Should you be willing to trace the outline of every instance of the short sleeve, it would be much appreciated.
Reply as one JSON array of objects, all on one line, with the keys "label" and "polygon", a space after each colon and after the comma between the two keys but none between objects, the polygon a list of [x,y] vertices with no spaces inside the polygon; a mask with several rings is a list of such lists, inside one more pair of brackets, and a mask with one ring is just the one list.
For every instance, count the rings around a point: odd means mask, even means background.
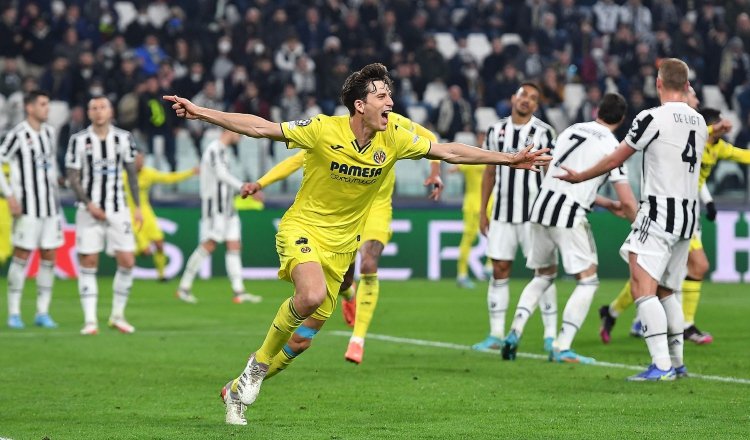
[{"label": "short sleeve", "polygon": [[135,157],[137,153],[137,145],[135,141],[134,137],[131,133],[127,133],[127,136],[125,136],[125,141],[122,145],[123,151],[123,159],[125,163],[130,163],[135,161]]},{"label": "short sleeve", "polygon": [[625,142],[630,146],[636,150],[643,151],[659,134],[658,128],[653,121],[655,119],[648,109],[639,113],[633,121],[630,129],[625,138]]},{"label": "short sleeve", "polygon": [[495,125],[491,125],[488,129],[486,135],[482,144],[482,148],[486,150],[495,151],[499,151],[497,143],[497,137],[495,133],[496,128]]},{"label": "short sleeve", "polygon": [[540,142],[539,148],[548,148],[554,151],[557,134],[554,129],[550,126],[541,137]]},{"label": "short sleeve", "polygon": [[65,164],[66,168],[70,168],[80,170],[82,167],[80,155],[78,151],[78,147],[77,136],[71,136],[69,140],[67,150],[65,156]]},{"label": "short sleeve", "polygon": [[315,147],[320,135],[323,124],[326,117],[323,115],[318,115],[312,118],[294,121],[282,122],[281,127],[284,136],[287,140],[287,148],[292,148],[311,149]]},{"label": "short sleeve", "polygon": [[396,148],[397,159],[420,159],[429,153],[431,145],[431,141],[428,139],[417,134],[404,129],[396,125],[392,130],[392,134],[395,150]]},{"label": "short sleeve", "polygon": [[0,161],[7,162],[9,161],[11,156],[14,154],[18,144],[16,141],[17,139],[17,133],[14,131],[10,131],[5,137],[0,145]]},{"label": "short sleeve", "polygon": [[608,181],[613,184],[622,181],[628,181],[627,168],[624,163],[621,165],[611,170],[608,174]]}]

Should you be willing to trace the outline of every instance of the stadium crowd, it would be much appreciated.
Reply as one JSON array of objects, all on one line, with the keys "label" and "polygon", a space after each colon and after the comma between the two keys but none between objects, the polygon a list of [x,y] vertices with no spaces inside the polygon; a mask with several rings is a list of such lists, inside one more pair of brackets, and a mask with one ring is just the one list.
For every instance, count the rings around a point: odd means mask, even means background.
[{"label": "stadium crowd", "polygon": [[[163,91],[191,98],[196,104],[222,110],[251,113],[274,120],[295,120],[319,113],[333,114],[337,109],[339,91],[348,73],[376,60],[389,66],[395,82],[394,110],[430,125],[442,138],[453,139],[457,133],[486,129],[474,119],[476,108],[495,108],[497,118],[510,114],[509,98],[524,80],[537,80],[545,93],[539,115],[561,129],[569,123],[593,120],[602,93],[618,91],[629,101],[628,117],[617,135],[621,139],[633,115],[658,103],[655,81],[657,59],[676,56],[691,65],[691,82],[700,98],[705,85],[719,90],[724,103],[746,122],[750,113],[750,1],[535,0],[495,1],[318,0],[314,2],[256,0],[198,1],[3,1],[0,23],[0,135],[23,120],[22,93],[39,87],[70,109],[65,121],[61,121],[60,156],[64,155],[68,134],[86,125],[83,107],[90,96],[106,94],[116,106],[117,122],[124,129],[137,131],[149,150],[155,137],[162,137],[169,167],[175,170],[175,133],[186,129],[198,150],[206,124],[177,120],[161,97]],[[571,106],[565,92],[569,84],[581,84],[586,90]],[[733,142],[743,148],[750,140],[750,131],[742,129]]]}]

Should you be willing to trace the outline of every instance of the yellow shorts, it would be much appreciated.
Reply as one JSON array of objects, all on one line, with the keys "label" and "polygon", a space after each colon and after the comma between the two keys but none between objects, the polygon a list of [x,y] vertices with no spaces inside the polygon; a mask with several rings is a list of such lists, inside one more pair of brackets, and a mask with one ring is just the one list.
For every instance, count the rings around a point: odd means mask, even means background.
[{"label": "yellow shorts", "polygon": [[703,249],[701,234],[701,230],[697,230],[693,235],[691,238],[689,246],[689,252],[690,252]]},{"label": "yellow shorts", "polygon": [[143,223],[141,229],[135,232],[136,246],[136,253],[140,254],[147,250],[152,242],[159,241],[164,239],[164,235],[158,224],[157,218],[154,216],[144,214],[143,219]]},{"label": "yellow shorts", "polygon": [[11,231],[12,229],[12,218],[6,199],[0,197],[0,264],[2,264],[9,258],[12,253]]},{"label": "yellow shorts", "polygon": [[369,212],[361,238],[360,243],[373,240],[381,243],[385,245],[389,242],[392,236],[391,222],[392,220],[392,208],[389,204],[384,206],[373,206],[370,212]]},{"label": "yellow shorts", "polygon": [[356,256],[356,252],[342,253],[331,252],[320,248],[309,236],[306,232],[299,229],[290,229],[288,230],[280,230],[276,235],[276,247],[280,262],[280,267],[278,273],[278,278],[292,282],[291,272],[299,263],[316,262],[320,264],[324,273],[327,291],[326,298],[323,303],[310,317],[323,321],[330,317],[335,309],[339,290],[346,272]]},{"label": "yellow shorts", "polygon": [[464,233],[469,234],[478,234],[480,227],[480,212],[477,210],[463,210]]}]

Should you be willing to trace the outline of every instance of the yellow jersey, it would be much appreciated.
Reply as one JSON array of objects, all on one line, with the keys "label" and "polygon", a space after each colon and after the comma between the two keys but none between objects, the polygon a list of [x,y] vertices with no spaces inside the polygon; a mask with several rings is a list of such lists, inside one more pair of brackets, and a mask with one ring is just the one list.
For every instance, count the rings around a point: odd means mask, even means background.
[{"label": "yellow jersey", "polygon": [[699,179],[699,188],[702,188],[711,173],[713,168],[719,160],[730,160],[744,164],[750,164],[750,150],[739,148],[728,143],[722,139],[718,139],[717,142],[712,144],[707,142],[703,151]]},{"label": "yellow jersey", "polygon": [[282,218],[279,228],[299,228],[309,233],[322,248],[339,253],[355,252],[359,246],[359,236],[374,200],[397,160],[422,158],[430,151],[431,141],[410,131],[395,123],[388,123],[385,131],[376,133],[373,139],[366,145],[359,145],[349,125],[349,116],[327,116],[322,114],[310,119],[298,121],[282,122],[281,127],[289,148],[300,148],[305,150],[303,180],[294,202]]},{"label": "yellow jersey", "polygon": [[481,209],[481,187],[482,179],[486,166],[484,165],[474,165],[460,164],[458,167],[459,171],[464,175],[465,185],[464,191],[463,206],[464,211],[474,212],[478,213]]},{"label": "yellow jersey", "polygon": [[[138,174],[139,196],[142,214],[145,216],[149,213],[153,212],[149,199],[149,190],[155,184],[174,184],[185,180],[191,177],[195,174],[192,169],[175,172],[162,172],[150,167],[143,167]],[[130,186],[126,184],[125,186],[126,199],[131,211],[136,207],[130,190]],[[123,179],[127,181],[126,173],[123,173]]]}]

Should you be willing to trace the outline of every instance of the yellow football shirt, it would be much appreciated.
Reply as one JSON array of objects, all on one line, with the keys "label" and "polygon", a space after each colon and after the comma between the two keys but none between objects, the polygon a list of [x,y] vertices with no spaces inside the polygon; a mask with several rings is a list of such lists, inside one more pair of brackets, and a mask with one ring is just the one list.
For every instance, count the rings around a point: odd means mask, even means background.
[{"label": "yellow football shirt", "polygon": [[[194,171],[191,169],[183,171],[173,172],[162,172],[150,167],[143,167],[138,174],[139,196],[142,216],[153,215],[153,209],[150,204],[149,197],[150,188],[155,184],[172,184],[180,182],[194,176]],[[126,184],[125,189],[127,203],[131,210],[135,208],[135,204],[130,190],[130,186]],[[123,173],[123,179],[127,179],[126,173]]]},{"label": "yellow football shirt", "polygon": [[463,211],[474,212],[480,213],[481,207],[481,187],[482,179],[485,169],[485,165],[470,165],[462,164],[458,166],[459,171],[464,175],[465,185],[463,203]]},{"label": "yellow football shirt", "polygon": [[359,145],[350,127],[348,115],[330,117],[322,114],[308,120],[285,122],[280,125],[290,148],[301,148],[305,150],[303,181],[294,202],[282,218],[279,228],[296,227],[308,232],[322,248],[335,252],[344,253],[357,251],[360,233],[375,197],[398,159],[418,159],[428,154],[431,143],[428,139],[415,134],[396,124],[388,124],[385,132],[378,132],[367,145]]},{"label": "yellow football shirt", "polygon": [[699,188],[701,188],[711,173],[713,168],[719,160],[730,160],[744,164],[750,164],[750,150],[739,148],[728,143],[721,138],[715,144],[706,143],[702,157],[699,179]]}]

